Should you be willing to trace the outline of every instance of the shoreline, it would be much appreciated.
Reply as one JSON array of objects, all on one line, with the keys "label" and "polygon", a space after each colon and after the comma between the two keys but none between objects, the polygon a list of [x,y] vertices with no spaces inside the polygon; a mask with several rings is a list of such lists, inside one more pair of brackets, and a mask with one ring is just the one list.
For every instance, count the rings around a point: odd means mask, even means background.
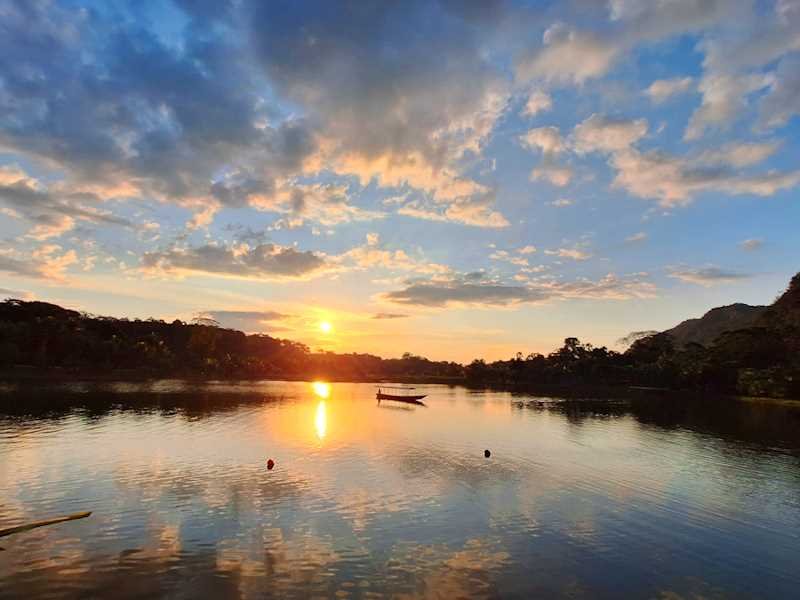
[{"label": "shoreline", "polygon": [[105,373],[83,373],[52,369],[35,371],[32,367],[12,371],[0,371],[0,393],[9,393],[8,387],[30,384],[34,389],[39,384],[49,385],[90,384],[143,384],[164,381],[174,381],[197,385],[214,383],[311,382],[321,380],[333,383],[354,383],[369,384],[394,383],[459,386],[472,390],[487,390],[518,395],[560,398],[566,400],[610,401],[622,399],[629,400],[673,396],[677,399],[699,402],[725,399],[746,402],[758,402],[785,403],[793,406],[800,404],[800,398],[728,395],[701,390],[672,389],[659,387],[589,384],[584,383],[568,384],[543,383],[539,384],[518,384],[475,382],[463,377],[431,376],[416,376],[345,378],[317,376],[233,377],[188,376],[181,374],[155,374],[125,371],[117,371]]}]

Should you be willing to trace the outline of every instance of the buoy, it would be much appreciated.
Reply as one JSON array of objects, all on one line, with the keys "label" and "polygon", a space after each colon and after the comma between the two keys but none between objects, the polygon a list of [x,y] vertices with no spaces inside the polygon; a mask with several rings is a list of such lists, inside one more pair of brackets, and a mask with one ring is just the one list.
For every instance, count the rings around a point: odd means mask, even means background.
[{"label": "buoy", "polygon": [[487,458],[488,458],[492,455],[491,454],[490,450],[486,449],[484,452],[484,456]]},{"label": "buoy", "polygon": [[268,470],[272,470],[273,469],[275,464],[273,460],[268,458],[267,465]]}]

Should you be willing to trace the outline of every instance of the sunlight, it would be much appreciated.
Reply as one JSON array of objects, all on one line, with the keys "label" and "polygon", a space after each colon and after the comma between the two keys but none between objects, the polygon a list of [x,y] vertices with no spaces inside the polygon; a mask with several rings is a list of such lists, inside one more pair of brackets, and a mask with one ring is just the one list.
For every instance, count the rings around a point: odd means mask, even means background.
[{"label": "sunlight", "polygon": [[331,323],[328,321],[323,321],[319,323],[319,327],[322,332],[327,334],[331,332],[333,328]]},{"label": "sunlight", "polygon": [[330,384],[325,382],[316,381],[312,383],[312,388],[315,394],[321,398],[325,399],[330,396],[331,388]]},{"label": "sunlight", "polygon": [[321,400],[317,406],[315,416],[315,426],[317,437],[321,440],[325,437],[327,428],[327,421],[326,404],[324,400]]}]

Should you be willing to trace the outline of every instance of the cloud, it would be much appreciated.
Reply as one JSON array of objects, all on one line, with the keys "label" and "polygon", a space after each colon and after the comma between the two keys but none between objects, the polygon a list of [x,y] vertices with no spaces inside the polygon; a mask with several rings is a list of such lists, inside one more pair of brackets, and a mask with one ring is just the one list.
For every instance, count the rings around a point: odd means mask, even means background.
[{"label": "cloud", "polygon": [[528,117],[532,117],[541,112],[546,112],[552,109],[552,98],[548,93],[541,90],[536,90],[531,92],[523,110],[522,115]]},{"label": "cloud", "polygon": [[[541,47],[529,49],[521,55],[516,64],[516,75],[523,80],[541,80],[548,83],[580,85],[589,80],[604,76],[619,58],[626,55],[638,44],[661,40],[675,34],[695,31],[712,26],[725,20],[733,21],[744,12],[742,7],[733,5],[727,0],[672,0],[668,2],[640,2],[633,0],[613,0],[605,4],[595,3],[595,7],[608,6],[608,22],[597,31],[580,30],[560,22],[555,23],[544,31]],[[586,5],[587,14],[592,5]]]},{"label": "cloud", "polygon": [[4,82],[0,108],[7,116],[0,126],[0,143],[7,149],[29,156],[63,171],[65,189],[100,189],[115,197],[128,197],[133,193],[178,203],[209,197],[209,175],[229,163],[251,164],[257,159],[288,170],[300,164],[311,148],[280,144],[285,129],[263,126],[267,107],[259,101],[255,71],[245,64],[236,45],[227,43],[222,36],[190,36],[173,43],[131,23],[140,23],[121,7],[112,28],[104,11],[92,11],[49,3],[11,3],[4,12],[4,34],[0,43],[0,68]]},{"label": "cloud", "polygon": [[754,238],[746,239],[739,243],[740,248],[746,251],[753,251],[758,250],[763,247],[764,243],[763,239]]},{"label": "cloud", "polygon": [[307,279],[325,273],[331,266],[325,256],[309,251],[300,251],[292,247],[266,243],[251,247],[246,244],[232,246],[208,244],[194,247],[175,247],[162,251],[148,252],[143,255],[141,264],[143,272],[159,275],[214,275],[244,279],[275,280]]},{"label": "cloud", "polygon": [[386,301],[399,304],[433,307],[444,307],[450,305],[477,305],[502,306],[530,302],[543,301],[547,299],[546,294],[541,294],[526,287],[496,284],[472,283],[464,281],[450,281],[446,282],[423,282],[413,283],[403,289],[386,293],[381,297]]},{"label": "cloud", "polygon": [[540,79],[546,82],[565,84],[582,84],[585,80],[605,75],[623,49],[611,40],[604,39],[590,32],[583,32],[572,28],[562,23],[555,23],[543,33],[543,48],[521,58],[516,65],[517,76],[523,80]]},{"label": "cloud", "polygon": [[608,4],[611,20],[619,23],[622,28],[617,34],[636,42],[658,40],[678,33],[695,31],[713,26],[725,20],[735,22],[744,10],[727,0],[672,0],[664,2],[640,2],[636,0],[610,0]]},{"label": "cloud", "polygon": [[558,128],[551,126],[532,129],[519,138],[524,147],[534,150],[538,149],[542,155],[541,161],[531,172],[530,177],[531,181],[544,180],[558,187],[563,187],[569,184],[573,176],[573,172],[571,168],[565,165],[559,164],[555,157],[569,149],[566,141],[562,137]]},{"label": "cloud", "polygon": [[63,283],[66,281],[64,273],[67,268],[78,261],[77,255],[74,250],[63,251],[60,246],[53,244],[45,244],[33,250],[29,256],[23,256],[9,249],[0,249],[0,271],[17,276]]},{"label": "cloud", "polygon": [[702,95],[702,102],[692,115],[685,131],[684,138],[689,141],[699,139],[709,128],[730,129],[737,117],[747,108],[747,95],[768,87],[773,80],[769,75],[757,74],[740,75],[736,74],[721,73],[705,75],[700,82],[698,88]]},{"label": "cloud", "polygon": [[[486,203],[487,189],[461,173],[464,157],[478,155],[510,100],[509,80],[489,60],[468,12],[452,5],[412,1],[400,7],[382,3],[371,7],[352,5],[334,12],[327,2],[282,5],[244,1],[210,13],[195,3],[180,3],[190,23],[165,37],[145,27],[136,9],[119,5],[112,28],[107,13],[38,2],[25,9],[13,2],[4,13],[5,36],[0,41],[0,72],[4,73],[0,108],[7,117],[0,125],[0,146],[55,168],[64,178],[64,191],[95,190],[100,199],[139,197],[174,203],[196,212],[191,227],[207,227],[220,209],[251,206],[287,214],[281,225],[288,227],[307,220],[329,225],[381,217],[354,204],[355,197],[327,186],[331,175],[355,176],[364,185],[373,179],[383,186],[409,185],[454,208],[440,213],[446,218],[478,224],[475,205]],[[430,31],[409,45],[408,26]],[[66,229],[70,224],[62,217],[40,236]],[[491,219],[496,225],[502,216],[490,209]]]},{"label": "cloud", "polygon": [[645,232],[639,232],[625,238],[625,242],[631,243],[640,242],[646,240],[648,236]]},{"label": "cloud", "polygon": [[[145,253],[141,261],[141,270],[149,275],[182,277],[189,275],[205,275],[280,282],[310,279],[347,272],[380,270],[428,275],[444,275],[451,271],[449,266],[430,261],[420,253],[415,257],[400,249],[381,248],[379,238],[369,237],[365,244],[351,248],[339,254],[327,254],[310,251],[302,251],[293,246],[283,246],[263,241],[253,246],[244,242],[229,244],[210,242],[200,246],[174,246],[165,250]],[[227,318],[233,318],[236,314],[232,313]]]},{"label": "cloud", "polygon": [[691,90],[694,81],[692,77],[685,77],[681,78],[674,78],[654,81],[644,92],[654,104],[661,104],[675,96],[684,94]]},{"label": "cloud", "polygon": [[386,217],[385,213],[363,209],[351,204],[348,190],[345,186],[329,184],[313,184],[303,185],[295,184],[278,191],[271,196],[256,195],[251,197],[250,205],[258,209],[288,214],[286,218],[280,220],[276,226],[291,228],[298,227],[309,221],[329,227],[349,222],[378,220]]},{"label": "cloud", "polygon": [[425,205],[422,202],[414,200],[398,208],[397,212],[398,214],[425,220],[445,222],[449,219],[442,212]]},{"label": "cloud", "polygon": [[97,224],[107,224],[123,226],[132,226],[132,222],[86,203],[97,203],[101,201],[97,196],[87,193],[68,192],[60,193],[56,190],[50,190],[18,168],[0,166],[0,202],[6,205],[9,215],[27,220],[35,226],[28,232],[28,236],[39,241],[58,236],[74,228],[77,220]]},{"label": "cloud", "polygon": [[450,272],[449,266],[432,262],[423,257],[415,258],[401,249],[387,249],[378,246],[378,239],[373,244],[367,239],[367,245],[357,246],[335,257],[330,257],[331,262],[339,265],[343,268],[364,270],[371,269],[380,269],[392,271],[412,272],[420,274],[442,274]]},{"label": "cloud", "polygon": [[211,310],[204,313],[215,319],[245,319],[263,321],[283,320],[290,315],[273,311],[252,311],[230,310]]},{"label": "cloud", "polygon": [[623,119],[613,119],[598,114],[594,114],[575,127],[573,134],[575,150],[580,153],[593,152],[618,152],[631,146],[647,134],[648,126],[646,119],[627,120]]},{"label": "cloud", "polygon": [[274,326],[272,322],[286,320],[290,315],[274,311],[221,310],[210,310],[201,313],[204,317],[213,319],[225,327],[236,329],[246,332],[259,332],[267,330],[273,330],[282,329],[284,327]]},{"label": "cloud", "polygon": [[[717,36],[707,36],[699,46],[705,55],[703,63],[704,71],[699,87],[704,101],[692,116],[685,134],[687,140],[697,139],[710,129],[728,129],[748,110],[750,94],[769,88],[759,107],[758,128],[769,129],[784,125],[792,115],[798,112],[797,90],[798,83],[796,50],[800,49],[800,9],[796,0],[777,0],[766,10],[757,10],[754,3],[741,3],[742,17],[736,26]],[[763,69],[779,59],[778,67],[771,72]]]},{"label": "cloud", "polygon": [[444,280],[412,280],[402,289],[383,294],[380,299],[388,303],[434,308],[453,306],[498,307],[566,299],[626,300],[636,298],[652,298],[655,294],[655,287],[640,275],[621,277],[610,274],[598,280],[579,279],[571,282],[551,281],[538,281],[529,285],[511,285],[490,280],[474,279],[462,276]]},{"label": "cloud", "polygon": [[708,267],[690,268],[683,268],[677,267],[669,269],[669,276],[685,282],[701,285],[707,287],[718,284],[730,283],[750,278],[753,275],[722,269],[715,266],[706,266]]},{"label": "cloud", "polygon": [[40,271],[41,266],[34,263],[16,258],[0,253],[0,271],[10,274],[26,277],[35,278],[43,277]]},{"label": "cloud", "polygon": [[407,318],[411,315],[396,313],[377,313],[372,316],[372,319],[381,320],[388,320],[404,318]]},{"label": "cloud", "polygon": [[583,261],[587,260],[593,256],[592,254],[578,248],[560,248],[553,250],[548,249],[543,252],[548,255],[557,256],[563,258],[567,258],[578,261]]},{"label": "cloud", "polygon": [[[29,292],[15,290],[4,288],[0,288],[0,298],[5,299],[11,298],[22,299],[32,299],[34,295]],[[0,255],[0,265],[3,259]]]},{"label": "cloud", "polygon": [[698,194],[703,192],[720,191],[736,195],[747,195],[770,196],[782,189],[794,187],[800,183],[800,171],[785,172],[771,171],[759,174],[745,174],[726,166],[710,166],[698,165],[692,158],[678,157],[655,151],[641,153],[634,148],[612,155],[611,162],[617,173],[613,184],[638,197],[657,199],[662,206],[687,204]]},{"label": "cloud", "polygon": [[397,214],[425,220],[444,222],[453,222],[471,226],[489,228],[503,228],[509,226],[509,222],[503,215],[492,208],[494,201],[494,193],[489,193],[483,196],[476,196],[467,198],[448,204],[433,204],[418,200],[411,200],[397,209]]},{"label": "cloud", "polygon": [[557,187],[564,187],[568,185],[573,178],[574,172],[572,168],[565,165],[561,165],[543,160],[539,165],[531,171],[530,178],[532,181],[541,180],[545,180]]},{"label": "cloud", "polygon": [[249,206],[258,210],[287,215],[276,223],[276,228],[297,228],[308,221],[330,227],[344,223],[360,221],[378,220],[385,217],[386,213],[363,209],[353,204],[349,186],[330,183],[318,183],[302,184],[290,179],[265,181],[251,178],[241,173],[231,173],[213,184],[211,189],[213,197],[224,205],[234,207]]},{"label": "cloud", "polygon": [[793,54],[779,63],[767,94],[762,99],[759,106],[758,126],[762,129],[773,129],[786,125],[792,117],[800,114],[800,59]]},{"label": "cloud", "polygon": [[[509,83],[488,60],[468,14],[451,3],[434,3],[412,0],[401,5],[382,3],[368,5],[352,4],[335,11],[328,2],[284,3],[278,11],[273,3],[253,3],[250,26],[257,59],[280,96],[300,107],[317,126],[324,161],[336,173],[357,176],[363,185],[374,179],[381,186],[409,185],[446,204],[457,199],[465,205],[469,196],[484,194],[486,189],[460,174],[458,161],[469,153],[478,154],[510,99]],[[408,28],[427,34],[415,36],[409,44]],[[454,213],[445,211],[440,214],[449,219]]]},{"label": "cloud", "polygon": [[497,250],[489,255],[489,258],[496,261],[502,261],[519,266],[529,266],[528,259],[520,256],[515,256],[504,250]]},{"label": "cloud", "polygon": [[737,23],[737,27],[725,32],[727,34],[707,38],[700,46],[705,53],[704,66],[707,71],[716,73],[740,71],[762,66],[772,62],[786,54],[800,49],[800,9],[796,0],[776,0],[770,7],[775,9],[755,12],[751,3],[742,3],[745,17]]},{"label": "cloud", "polygon": [[530,149],[539,149],[544,155],[553,156],[560,154],[566,149],[566,145],[557,127],[549,126],[529,130],[526,134],[520,136],[520,140],[524,146]]},{"label": "cloud", "polygon": [[548,203],[554,207],[561,208],[573,205],[574,204],[573,200],[565,198],[561,198]]},{"label": "cloud", "polygon": [[646,135],[648,127],[645,119],[630,120],[612,119],[595,114],[576,126],[572,136],[572,146],[578,153],[595,151],[610,154],[609,162],[616,170],[614,185],[640,197],[658,199],[663,206],[688,204],[696,194],[707,191],[720,191],[737,195],[747,194],[769,196],[780,190],[793,187],[800,183],[800,171],[753,173],[741,172],[741,168],[762,162],[776,151],[780,145],[778,141],[729,143],[715,150],[708,150],[695,156],[679,157],[656,151],[641,153],[634,145]]},{"label": "cloud", "polygon": [[702,153],[698,156],[698,161],[704,164],[729,165],[735,167],[744,167],[754,165],[764,161],[776,152],[780,146],[780,142],[774,141],[757,143],[736,142],[725,145],[715,150],[709,150]]},{"label": "cloud", "polygon": [[526,255],[531,254],[537,252],[537,248],[535,246],[531,245],[526,245],[516,250],[517,253]]}]

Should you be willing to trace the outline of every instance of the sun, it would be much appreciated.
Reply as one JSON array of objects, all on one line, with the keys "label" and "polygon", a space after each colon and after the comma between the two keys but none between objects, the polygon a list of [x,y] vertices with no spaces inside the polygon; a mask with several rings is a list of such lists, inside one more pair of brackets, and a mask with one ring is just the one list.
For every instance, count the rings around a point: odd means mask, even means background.
[{"label": "sun", "polygon": [[331,332],[333,328],[332,324],[328,321],[322,321],[319,323],[319,327],[322,332],[327,334]]}]

